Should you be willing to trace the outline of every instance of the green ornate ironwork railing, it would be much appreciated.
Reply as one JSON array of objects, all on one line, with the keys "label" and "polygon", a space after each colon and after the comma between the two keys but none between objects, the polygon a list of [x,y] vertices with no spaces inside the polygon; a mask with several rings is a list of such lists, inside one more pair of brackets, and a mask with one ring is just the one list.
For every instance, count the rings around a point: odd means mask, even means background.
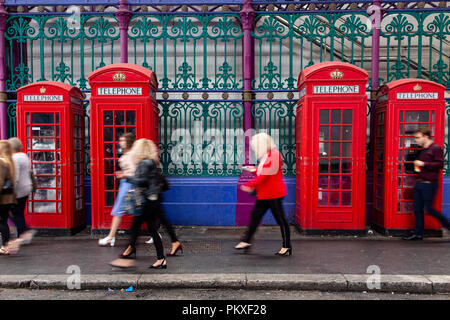
[{"label": "green ornate ironwork railing", "polygon": [[[238,10],[223,12],[146,12],[137,10],[130,18],[128,33],[128,61],[155,70],[159,80],[160,138],[161,158],[165,174],[179,176],[238,176],[243,160],[243,144],[240,130],[243,126],[243,73],[242,42],[244,32]],[[371,72],[372,33],[367,12],[358,9],[334,11],[257,11],[253,30],[255,71],[252,87],[255,98],[252,109],[255,129],[275,135],[285,163],[283,169],[285,176],[295,175],[295,130],[296,84],[299,71],[306,67],[322,61],[342,61],[352,63]],[[15,91],[19,87],[32,82],[46,80],[62,81],[77,86],[89,95],[87,75],[103,65],[120,62],[119,23],[113,12],[80,13],[78,21],[66,13],[15,13],[8,18],[6,32],[8,76],[7,81],[9,127],[11,136],[15,135]],[[448,10],[389,10],[384,16],[381,24],[380,83],[408,77],[426,78],[441,83],[450,89],[450,15]],[[446,174],[450,175],[449,137],[446,146]],[[86,127],[88,131],[88,101],[85,104]],[[88,153],[89,135],[87,131],[86,149]],[[447,106],[447,119],[450,115]]]}]

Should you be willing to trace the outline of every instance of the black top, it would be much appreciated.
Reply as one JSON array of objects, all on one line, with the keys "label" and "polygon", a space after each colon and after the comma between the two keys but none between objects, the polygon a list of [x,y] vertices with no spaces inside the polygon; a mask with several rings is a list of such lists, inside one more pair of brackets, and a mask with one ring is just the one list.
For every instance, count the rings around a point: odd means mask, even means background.
[{"label": "black top", "polygon": [[160,187],[158,177],[158,169],[157,165],[155,161],[151,159],[145,159],[140,161],[136,169],[134,177],[127,177],[126,180],[132,184],[136,188],[143,188],[146,196],[154,195],[158,195],[160,192]]},{"label": "black top", "polygon": [[417,159],[424,162],[424,166],[421,168],[421,172],[417,173],[418,180],[429,181],[433,183],[438,183],[440,175],[440,170],[443,169],[444,161],[444,154],[442,148],[434,143],[432,143],[428,148],[421,150],[421,151]]}]

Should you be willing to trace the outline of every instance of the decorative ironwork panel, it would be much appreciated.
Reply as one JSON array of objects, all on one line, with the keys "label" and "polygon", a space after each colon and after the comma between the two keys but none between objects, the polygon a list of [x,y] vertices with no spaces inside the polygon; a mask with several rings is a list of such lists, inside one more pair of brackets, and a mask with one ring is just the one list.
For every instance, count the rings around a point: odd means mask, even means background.
[{"label": "decorative ironwork panel", "polygon": [[384,82],[388,82],[399,79],[406,78],[425,78],[450,87],[450,52],[448,42],[450,38],[450,15],[443,12],[422,11],[414,12],[394,13],[386,14],[383,19],[381,28],[380,71],[380,75],[384,75]]},{"label": "decorative ironwork panel", "polygon": [[189,176],[238,176],[241,172],[241,167],[244,157],[243,106],[241,101],[163,101],[159,102],[160,114],[160,157],[164,173],[170,176],[178,175]]},{"label": "decorative ironwork panel", "polygon": [[256,101],[252,109],[252,114],[255,119],[255,132],[265,132],[273,137],[283,157],[283,174],[286,176],[295,176],[295,165],[296,161],[295,157],[296,153],[295,148],[295,126],[297,102],[285,100],[275,101],[265,100],[267,101]]},{"label": "decorative ironwork panel", "polygon": [[10,102],[6,104],[8,105],[7,106],[8,124],[8,130],[9,128],[8,135],[10,137],[16,137],[17,134],[16,129],[16,103],[14,102]]},{"label": "decorative ironwork panel", "polygon": [[255,56],[256,70],[254,89],[259,90],[271,90],[296,89],[296,84],[299,71],[307,67],[323,61],[344,61],[366,69],[370,63],[371,31],[369,18],[365,14],[353,13],[337,13],[329,14],[323,13],[317,14],[305,13],[295,14],[266,14],[256,17],[256,27],[253,35],[256,40]]},{"label": "decorative ironwork panel", "polygon": [[65,82],[83,89],[88,89],[87,75],[98,68],[118,61],[120,56],[120,47],[116,44],[120,36],[117,19],[112,14],[80,15],[76,19],[71,15],[54,15],[15,15],[8,18],[5,36],[8,48],[7,57],[9,64],[9,69],[7,81],[7,91],[13,91],[22,86],[32,82],[48,80]]},{"label": "decorative ironwork panel", "polygon": [[242,54],[242,43],[241,39],[243,35],[240,25],[240,19],[238,15],[155,15],[149,16],[137,15],[132,17],[128,34],[133,62],[153,70],[159,75],[160,89],[165,90],[185,91],[194,90],[239,90],[243,87],[241,58]]}]

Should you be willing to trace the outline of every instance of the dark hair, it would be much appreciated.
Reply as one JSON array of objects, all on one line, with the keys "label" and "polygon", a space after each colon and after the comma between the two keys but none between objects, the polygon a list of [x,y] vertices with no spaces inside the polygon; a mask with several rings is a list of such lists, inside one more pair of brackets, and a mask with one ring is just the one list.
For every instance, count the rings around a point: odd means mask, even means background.
[{"label": "dark hair", "polygon": [[124,133],[119,137],[121,138],[125,138],[126,142],[126,147],[129,151],[132,148],[133,144],[136,139],[136,135],[130,132],[126,132],[128,133]]},{"label": "dark hair", "polygon": [[421,127],[417,128],[414,132],[414,134],[420,133],[424,136],[429,136],[427,137],[431,138],[431,130],[427,127]]}]

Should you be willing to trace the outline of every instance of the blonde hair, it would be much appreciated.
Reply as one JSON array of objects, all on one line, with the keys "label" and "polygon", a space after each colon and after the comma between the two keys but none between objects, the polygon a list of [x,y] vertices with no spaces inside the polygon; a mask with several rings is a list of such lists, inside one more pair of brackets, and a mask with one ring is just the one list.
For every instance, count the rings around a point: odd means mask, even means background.
[{"label": "blonde hair", "polygon": [[148,139],[142,138],[143,139],[136,140],[133,144],[131,151],[136,162],[137,163],[138,163],[144,159],[150,159],[154,160],[157,164],[159,167],[159,162],[158,149],[155,143],[152,141]]},{"label": "blonde hair", "polygon": [[14,163],[12,157],[12,147],[8,140],[0,140],[0,159],[8,165],[12,180],[15,181],[15,168]]},{"label": "blonde hair", "polygon": [[272,137],[266,133],[259,133],[252,137],[250,143],[251,147],[255,154],[257,158],[258,159],[259,159],[265,154],[272,149],[277,148],[277,147]]}]

